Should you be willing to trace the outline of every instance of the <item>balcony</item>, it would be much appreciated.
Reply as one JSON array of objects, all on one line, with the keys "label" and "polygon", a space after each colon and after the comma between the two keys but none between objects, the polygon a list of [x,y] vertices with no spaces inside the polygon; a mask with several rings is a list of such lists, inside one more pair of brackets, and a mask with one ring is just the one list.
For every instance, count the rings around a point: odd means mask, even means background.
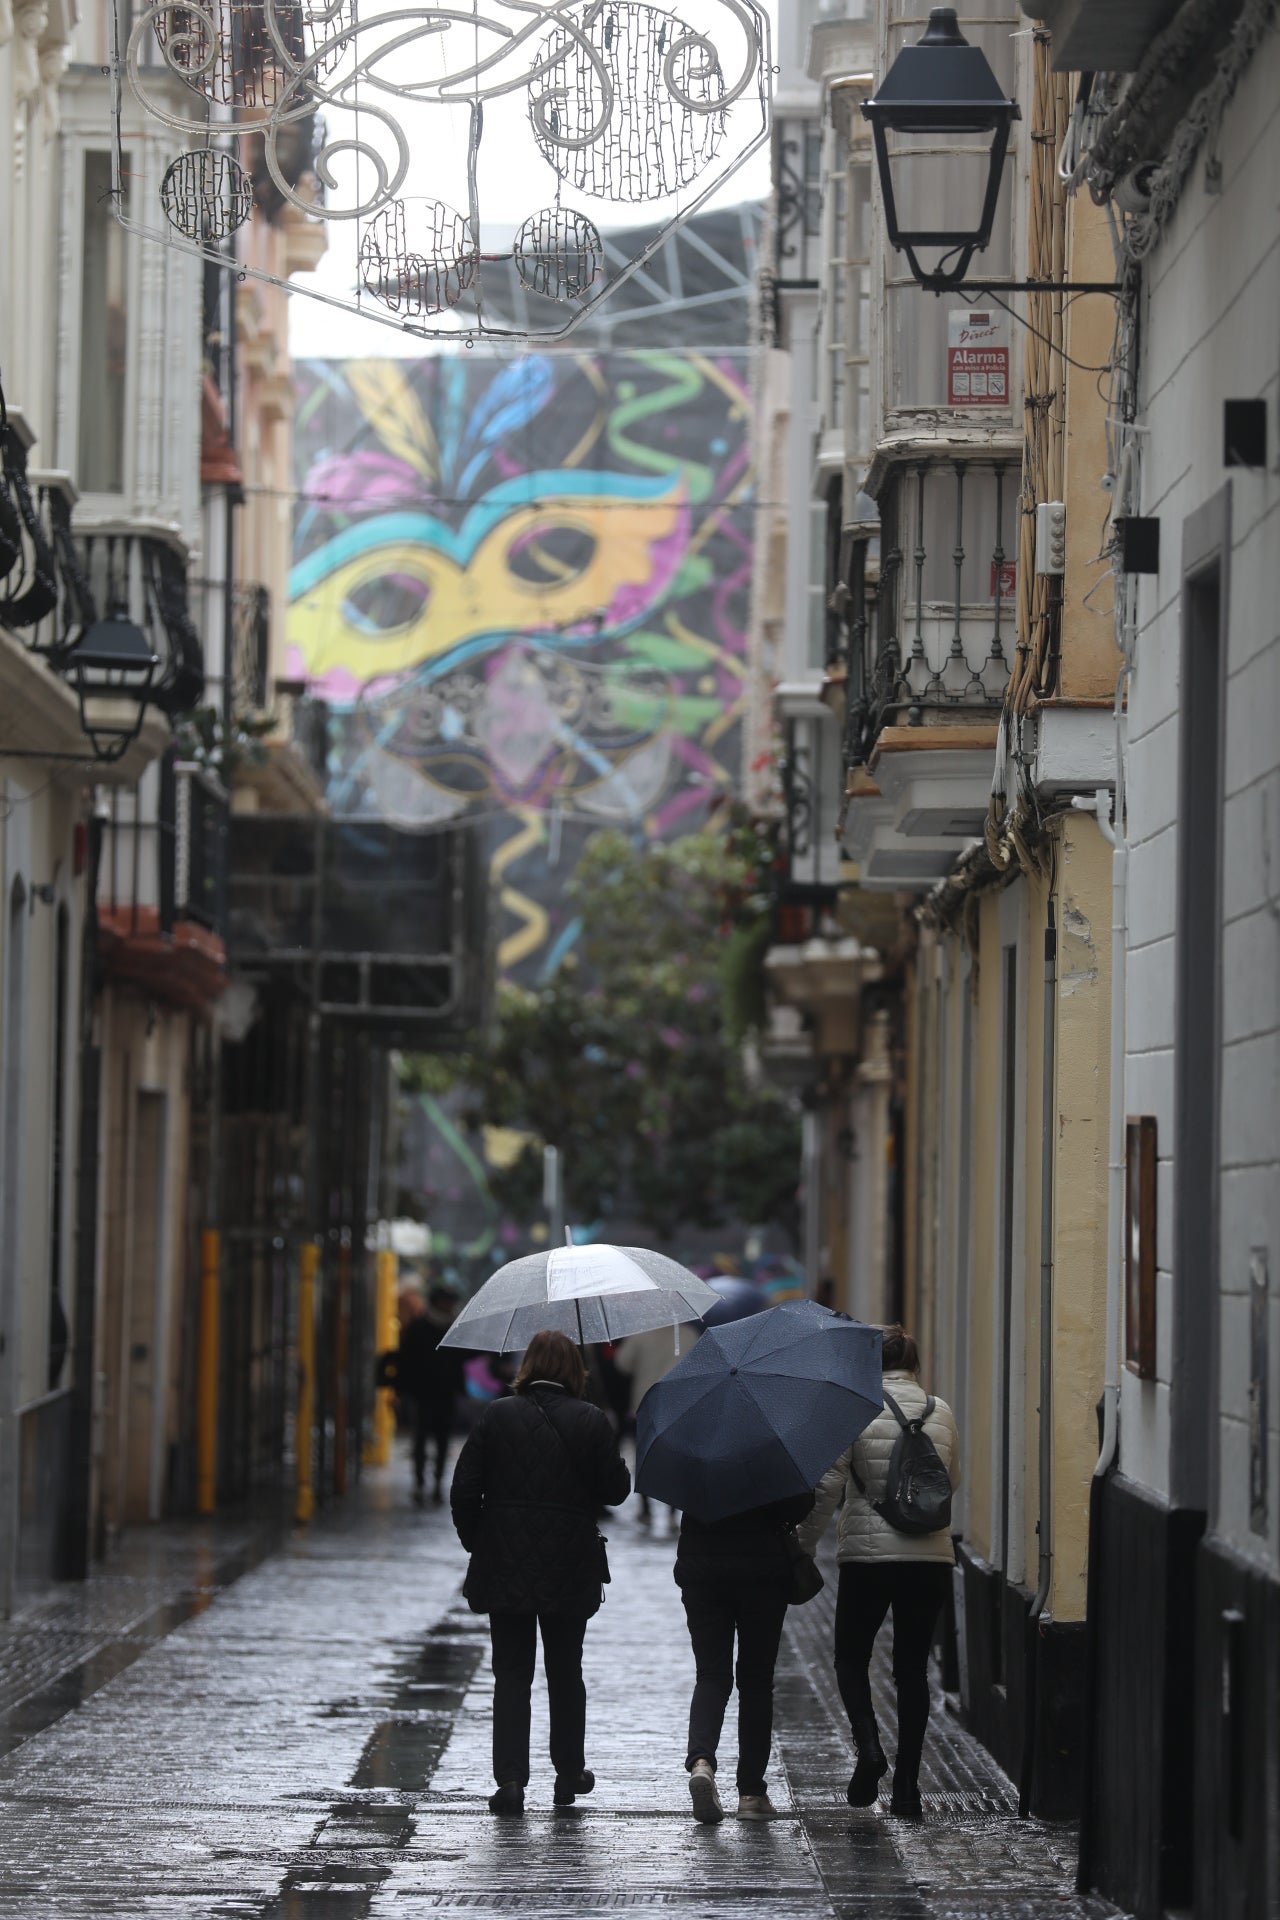
[{"label": "balcony", "polygon": [[103,827],[96,899],[99,949],[107,979],[131,984],[163,1004],[206,1011],[225,986],[227,795],[208,771],[179,761],[172,747],[132,790],[113,789]]},{"label": "balcony", "polygon": [[270,665],[270,594],[266,586],[258,583],[238,583],[232,588],[230,678],[230,709],[233,721],[257,717],[267,709]]},{"label": "balcony", "polygon": [[[887,468],[880,487],[878,525],[862,522],[850,529],[846,742],[847,847],[869,878],[878,869],[881,884],[926,885],[945,874],[964,841],[983,832],[998,720],[1016,634],[1017,497],[1021,461],[999,451],[993,457],[918,456]],[[910,859],[894,862],[895,841],[909,842]]]},{"label": "balcony", "polygon": [[785,749],[780,768],[783,808],[779,845],[780,866],[776,900],[785,917],[794,908],[820,913],[834,905],[839,880],[840,854],[838,835],[840,745],[838,721],[818,697],[817,689],[804,683],[783,683],[775,693],[776,708],[784,730]]},{"label": "balcony", "polygon": [[486,938],[487,879],[482,840],[472,828],[458,825],[432,834],[402,831],[380,822],[301,817],[296,813],[232,815],[229,895],[231,945],[237,973],[247,978],[288,982],[315,1010],[380,1036],[390,1044],[457,1039],[480,1023],[487,1003],[489,972]]},{"label": "balcony", "polygon": [[[203,652],[188,606],[185,545],[169,530],[107,521],[86,529],[74,526],[77,491],[69,474],[29,466],[29,441],[12,414],[3,431],[3,471],[0,486],[0,624],[21,639],[21,650],[49,670],[47,683],[27,672],[24,684],[8,686],[13,750],[28,756],[92,763],[99,782],[133,785],[170,740],[169,718],[197,703],[203,688]],[[76,703],[62,676],[80,638],[95,621],[119,607],[143,630],[160,662],[138,737],[118,761],[95,763],[80,724]]]},{"label": "balcony", "polygon": [[[246,645],[240,668],[235,670],[232,692],[234,710],[241,723],[251,715],[270,720],[266,732],[256,728],[254,744],[236,763],[233,806],[239,815],[323,814],[326,810],[328,735],[328,703],[308,695],[305,683],[278,680],[263,689],[264,699],[256,710],[242,704],[250,667],[256,673],[260,662],[264,680],[270,659],[267,633],[259,628],[254,652]],[[254,605],[255,621],[265,613],[264,602]]]}]

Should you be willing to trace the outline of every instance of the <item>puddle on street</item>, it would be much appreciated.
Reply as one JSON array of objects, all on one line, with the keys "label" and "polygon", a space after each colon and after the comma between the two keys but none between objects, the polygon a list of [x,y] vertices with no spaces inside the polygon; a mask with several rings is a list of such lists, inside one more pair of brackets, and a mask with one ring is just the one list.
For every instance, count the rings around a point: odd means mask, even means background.
[{"label": "puddle on street", "polygon": [[434,1772],[452,1732],[452,1715],[420,1719],[384,1721],[374,1729],[350,1782],[354,1788],[389,1788],[412,1794],[419,1791]]},{"label": "puddle on street", "polygon": [[[383,1866],[357,1867],[325,1863],[289,1871],[279,1892],[257,1911],[256,1920],[363,1920],[380,1885],[389,1876],[390,1868]],[[229,1920],[232,1910],[222,1909]]]},{"label": "puddle on street", "polygon": [[[356,1792],[382,1788],[411,1800],[426,1790],[452,1734],[456,1715],[488,1645],[487,1623],[472,1616],[450,1614],[392,1663],[376,1695],[392,1712],[374,1726],[347,1785]],[[289,1871],[278,1893],[256,1910],[255,1920],[365,1920],[374,1898],[391,1867],[322,1861]],[[416,1827],[414,1806],[400,1801],[390,1803],[336,1801],[318,1827],[311,1844],[321,1856],[326,1849],[359,1853],[407,1846]],[[360,1704],[349,1697],[322,1707],[322,1718],[348,1717]]]}]

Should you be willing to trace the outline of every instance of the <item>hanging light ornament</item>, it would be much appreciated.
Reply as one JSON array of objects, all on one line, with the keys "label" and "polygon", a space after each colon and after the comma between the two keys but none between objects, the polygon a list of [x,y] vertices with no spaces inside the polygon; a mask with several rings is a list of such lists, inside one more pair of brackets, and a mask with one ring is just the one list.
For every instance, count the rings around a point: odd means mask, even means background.
[{"label": "hanging light ornament", "polygon": [[559,176],[584,193],[615,203],[641,204],[670,195],[694,183],[713,160],[725,136],[724,77],[714,47],[677,18],[636,0],[622,0],[599,11],[585,37],[558,26],[546,40],[541,63],[548,90],[532,101],[531,116],[540,148]]},{"label": "hanging light ornament", "polygon": [[248,220],[253,207],[252,182],[233,155],[214,149],[203,148],[180,155],[165,172],[160,189],[161,206],[171,226],[189,241],[208,244],[225,240]]},{"label": "hanging light ornament", "polygon": [[[279,199],[329,226],[333,285],[291,288],[434,337],[554,337],[568,332],[713,194],[769,137],[769,26],[757,0],[682,0],[682,15],[645,0],[476,0],[475,8],[375,0],[263,0],[157,0],[130,19],[129,0],[112,0],[127,47],[120,67],[148,119],[198,144],[169,167],[150,216],[136,191],[112,199],[121,223],[227,264],[226,244],[251,213],[254,190],[269,178]],[[508,317],[516,283],[560,308],[535,327],[516,327]],[[651,209],[643,227],[601,237],[605,222],[627,207]],[[230,145],[251,139],[252,182]],[[247,259],[237,272],[285,284]],[[122,90],[115,89],[117,131],[124,136]],[[298,165],[298,143],[305,135],[310,166]],[[351,272],[342,272],[343,242],[350,248]],[[480,184],[502,201],[487,208]]]},{"label": "hanging light ornament", "polygon": [[513,246],[513,257],[519,280],[527,290],[559,302],[584,296],[603,268],[603,246],[597,229],[584,215],[557,208],[546,208],[526,220],[517,231]]},{"label": "hanging light ornament", "polygon": [[440,314],[454,307],[474,281],[480,257],[469,224],[462,215],[437,200],[408,208],[409,228],[405,201],[398,200],[374,217],[361,242],[360,257],[362,285],[393,312],[411,316]]}]

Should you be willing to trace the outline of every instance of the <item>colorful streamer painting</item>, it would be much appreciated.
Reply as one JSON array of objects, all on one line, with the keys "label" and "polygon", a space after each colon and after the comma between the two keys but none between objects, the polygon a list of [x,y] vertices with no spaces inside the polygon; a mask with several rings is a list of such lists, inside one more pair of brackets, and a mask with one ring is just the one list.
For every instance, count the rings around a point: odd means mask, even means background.
[{"label": "colorful streamer painting", "polygon": [[529,981],[552,971],[575,937],[561,897],[584,837],[606,823],[650,838],[691,830],[738,780],[751,557],[751,458],[745,353],[686,350],[497,356],[457,352],[417,361],[303,362],[294,430],[299,489],[289,623],[290,672],[330,705],[329,800],[336,814],[383,818],[424,831],[467,813],[485,817],[500,910],[499,969]]}]

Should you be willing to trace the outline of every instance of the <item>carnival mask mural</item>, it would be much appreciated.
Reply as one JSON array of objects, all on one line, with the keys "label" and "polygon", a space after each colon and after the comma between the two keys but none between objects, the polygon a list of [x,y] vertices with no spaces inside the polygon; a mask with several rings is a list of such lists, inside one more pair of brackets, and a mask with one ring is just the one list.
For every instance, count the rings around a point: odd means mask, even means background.
[{"label": "carnival mask mural", "polygon": [[556,943],[554,887],[514,867],[538,868],[539,852],[607,822],[652,835],[689,828],[736,779],[749,570],[747,409],[740,365],[695,354],[641,353],[490,360],[462,354],[420,362],[305,363],[297,429],[301,481],[289,625],[290,673],[329,705],[329,800],[335,812],[424,827],[476,811],[489,817],[508,916],[501,962],[509,968],[547,957]]}]

